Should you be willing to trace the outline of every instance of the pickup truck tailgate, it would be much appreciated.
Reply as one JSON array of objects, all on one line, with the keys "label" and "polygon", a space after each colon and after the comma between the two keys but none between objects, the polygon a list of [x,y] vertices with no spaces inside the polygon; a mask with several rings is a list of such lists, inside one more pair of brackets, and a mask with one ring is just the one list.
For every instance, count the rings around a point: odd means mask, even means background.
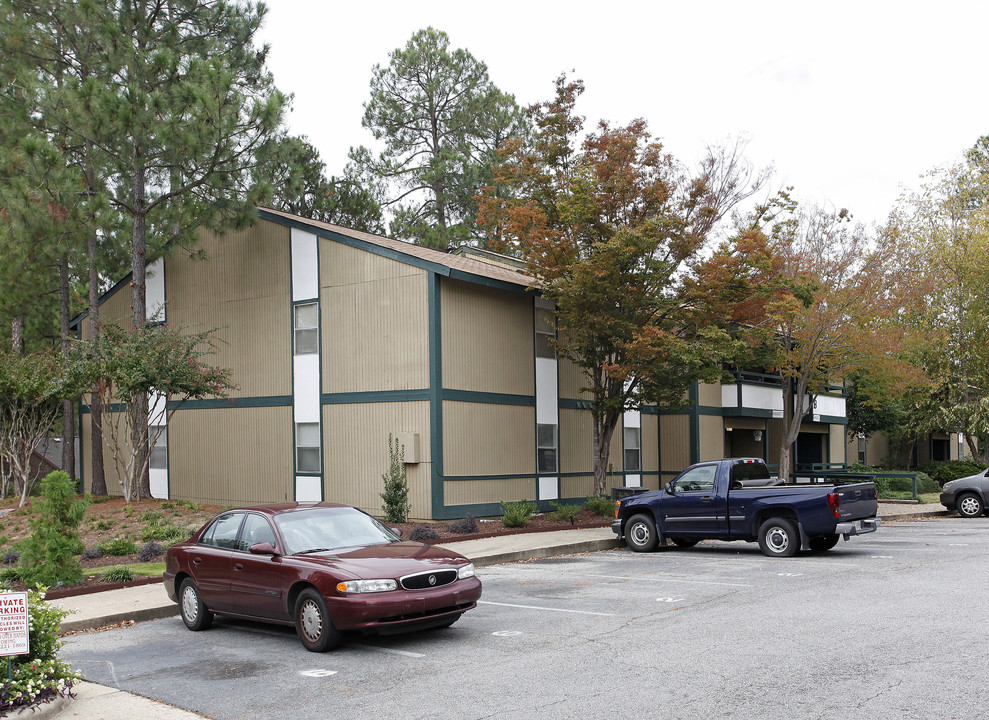
[{"label": "pickup truck tailgate", "polygon": [[876,517],[878,510],[878,504],[875,485],[870,482],[837,485],[833,491],[839,496],[839,522],[845,522]]}]

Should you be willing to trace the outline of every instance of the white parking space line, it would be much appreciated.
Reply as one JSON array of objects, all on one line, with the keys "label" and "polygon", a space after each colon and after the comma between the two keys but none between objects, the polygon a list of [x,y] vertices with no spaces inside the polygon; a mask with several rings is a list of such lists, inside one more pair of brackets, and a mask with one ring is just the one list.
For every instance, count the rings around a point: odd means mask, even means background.
[{"label": "white parking space line", "polygon": [[613,617],[615,614],[588,611],[565,609],[544,607],[540,606],[534,606],[486,601],[478,601],[478,604],[489,605],[527,609],[547,611],[589,615],[600,616]]},{"label": "white parking space line", "polygon": [[418,658],[426,657],[426,655],[409,651],[398,650],[390,648],[379,647],[370,645],[357,644],[353,644],[350,646],[374,651],[407,657]]},{"label": "white parking space line", "polygon": [[710,581],[706,581],[675,577],[665,576],[655,577],[657,576],[638,576],[634,577],[630,576],[596,575],[588,575],[585,577],[593,577],[607,579],[638,581],[665,582],[677,582],[708,585],[712,585],[734,587],[751,587],[751,584]]}]

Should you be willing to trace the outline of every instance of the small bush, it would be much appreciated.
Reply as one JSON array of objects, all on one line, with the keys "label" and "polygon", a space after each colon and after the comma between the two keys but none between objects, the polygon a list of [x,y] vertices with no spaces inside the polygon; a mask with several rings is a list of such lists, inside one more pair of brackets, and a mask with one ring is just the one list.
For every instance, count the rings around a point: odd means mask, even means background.
[{"label": "small bush", "polygon": [[456,534],[473,534],[478,533],[480,529],[476,518],[472,513],[467,513],[465,517],[455,521],[448,526],[448,530]]},{"label": "small bush", "polygon": [[96,547],[86,548],[82,554],[82,559],[89,560],[101,558],[104,556],[102,551]]},{"label": "small bush", "polygon": [[64,471],[54,471],[41,481],[42,497],[34,503],[39,512],[30,522],[31,534],[25,542],[19,564],[21,577],[29,587],[50,587],[60,582],[73,584],[83,577],[82,568],[77,556],[85,549],[79,537],[77,530],[87,506],[86,500],[75,497],[76,485]]},{"label": "small bush", "polygon": [[16,565],[18,562],[20,557],[20,553],[14,551],[10,551],[5,553],[0,564],[5,566]]},{"label": "small bush", "polygon": [[141,520],[147,523],[154,524],[159,524],[162,519],[162,513],[152,510],[148,510],[143,513],[141,517]]},{"label": "small bush", "polygon": [[126,567],[111,567],[100,574],[100,582],[106,583],[127,582],[133,581],[134,577],[132,570]]},{"label": "small bush", "polygon": [[106,540],[97,545],[97,549],[102,552],[105,556],[121,556],[137,554],[140,548],[131,540],[127,538],[119,537]]},{"label": "small bush", "polygon": [[84,497],[89,503],[94,504],[101,504],[110,500],[110,496],[106,495],[102,495],[96,496],[88,494]]},{"label": "small bush", "polygon": [[408,498],[409,492],[404,456],[404,447],[389,433],[388,440],[389,462],[388,471],[382,475],[384,490],[380,495],[383,502],[382,509],[386,522],[397,523],[406,522],[411,508]]},{"label": "small bush", "polygon": [[164,501],[158,506],[162,509],[167,510],[171,510],[175,508],[175,504],[170,501]]},{"label": "small bush", "polygon": [[11,566],[7,566],[0,570],[0,584],[6,584],[18,582],[22,579],[18,568]]},{"label": "small bush", "polygon": [[98,519],[92,520],[90,524],[92,528],[97,531],[104,531],[108,530],[112,528],[112,523],[107,520],[100,518],[102,519]]},{"label": "small bush", "polygon": [[501,502],[501,506],[504,514],[502,520],[504,527],[517,528],[525,527],[529,521],[536,513],[537,507],[534,502],[526,500],[522,500],[515,502]]},{"label": "small bush", "polygon": [[585,503],[584,507],[594,514],[603,517],[609,517],[614,515],[615,511],[615,501],[603,495],[599,496],[589,497]]},{"label": "small bush", "polygon": [[140,539],[145,542],[154,540],[165,542],[167,546],[188,538],[190,534],[187,530],[178,526],[167,523],[159,525],[148,525],[140,532]]},{"label": "small bush", "polygon": [[203,509],[200,504],[190,500],[181,499],[183,500],[176,500],[175,504],[184,507],[193,512],[197,512]]},{"label": "small bush", "polygon": [[163,553],[163,549],[161,545],[153,541],[149,541],[143,546],[138,554],[138,560],[141,562],[149,562],[155,558],[159,557]]},{"label": "small bush", "polygon": [[60,622],[69,613],[45,602],[43,593],[28,591],[28,611],[30,627],[30,653],[11,657],[10,673],[0,673],[0,717],[15,713],[20,708],[52,700],[57,697],[70,695],[73,682],[81,677],[67,664],[57,658],[57,651],[63,646],[59,636]]},{"label": "small bush", "polygon": [[440,535],[435,529],[423,526],[417,526],[410,532],[409,539],[413,541],[422,542],[439,539]]},{"label": "small bush", "polygon": [[575,517],[582,509],[580,505],[573,505],[556,502],[550,502],[554,509],[550,514],[550,517],[558,521],[568,521],[573,523]]}]

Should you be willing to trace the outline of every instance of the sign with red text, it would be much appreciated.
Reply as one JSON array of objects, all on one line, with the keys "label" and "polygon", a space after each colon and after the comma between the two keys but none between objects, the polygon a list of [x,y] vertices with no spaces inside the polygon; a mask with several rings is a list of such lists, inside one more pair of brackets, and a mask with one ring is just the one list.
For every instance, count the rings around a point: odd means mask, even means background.
[{"label": "sign with red text", "polygon": [[27,593],[23,592],[0,593],[0,656],[25,654],[29,653],[29,632],[28,599]]}]

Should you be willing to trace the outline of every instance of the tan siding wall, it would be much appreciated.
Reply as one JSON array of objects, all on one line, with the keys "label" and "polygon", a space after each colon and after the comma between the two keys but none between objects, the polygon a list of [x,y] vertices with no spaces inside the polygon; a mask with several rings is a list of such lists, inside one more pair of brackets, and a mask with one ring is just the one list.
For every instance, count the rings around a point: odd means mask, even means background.
[{"label": "tan siding wall", "polygon": [[582,369],[567,359],[560,359],[558,364],[559,372],[559,392],[561,398],[574,399],[590,399],[591,395],[589,392],[580,393],[580,388],[589,386],[590,382],[582,370]]},{"label": "tan siding wall", "polygon": [[678,472],[690,465],[690,418],[686,415],[663,415],[660,422],[661,432],[661,449],[662,471],[667,472]]},{"label": "tan siding wall", "polygon": [[[833,464],[845,462],[845,439],[846,435],[844,426],[835,424],[830,425],[829,450],[829,462]],[[851,461],[854,462],[854,454]]]},{"label": "tan siding wall", "polygon": [[[120,287],[100,305],[101,322],[112,322],[127,328],[133,327],[131,309],[131,288],[129,284],[125,284]],[[82,338],[87,339],[91,338],[89,317],[82,321]]]},{"label": "tan siding wall", "polygon": [[384,489],[382,475],[389,469],[388,435],[403,432],[419,433],[420,464],[406,464],[407,478],[410,488],[411,518],[427,518],[431,515],[429,411],[429,402],[407,402],[324,405],[322,409],[323,430],[324,496],[326,501],[348,503],[376,515],[382,514],[380,492]]},{"label": "tan siding wall", "polygon": [[445,505],[466,505],[478,503],[489,503],[512,502],[525,499],[530,500],[535,500],[537,496],[535,478],[508,478],[504,479],[464,480],[444,481]]},{"label": "tan siding wall", "polygon": [[193,260],[180,250],[167,257],[165,273],[167,319],[171,325],[188,326],[197,331],[217,329],[215,353],[210,360],[212,364],[231,369],[238,388],[230,393],[234,397],[291,395],[292,353],[289,242],[289,228],[259,219],[252,228],[222,236],[209,232],[201,232],[201,249],[205,250],[208,260]]},{"label": "tan siding wall", "polygon": [[[582,497],[590,497],[593,493],[593,475],[589,474],[584,476],[561,478],[561,497],[565,498]],[[610,488],[621,484],[621,480],[617,478],[613,479],[609,477],[606,486],[606,494],[610,495]]]},{"label": "tan siding wall", "polygon": [[593,472],[593,420],[590,412],[586,410],[569,409],[561,408],[559,412],[560,462],[561,473],[586,472]]},{"label": "tan siding wall", "polygon": [[706,384],[708,383],[698,383],[698,393],[699,405],[707,407],[721,407],[722,398],[721,397],[721,387],[720,383]]},{"label": "tan siding wall", "polygon": [[169,422],[169,489],[171,498],[183,498],[211,504],[248,504],[290,500],[294,499],[293,464],[292,411],[290,407],[180,410],[172,415]]},{"label": "tan siding wall", "polygon": [[534,395],[534,361],[532,296],[507,292],[472,284],[444,279],[441,286],[441,295],[443,382],[445,388],[511,394]]},{"label": "tan siding wall", "polygon": [[722,416],[700,415],[699,420],[699,457],[700,461],[719,459],[725,457],[724,438],[724,422]]},{"label": "tan siding wall", "polygon": [[452,476],[535,473],[535,431],[534,408],[526,406],[489,405],[449,401],[443,403],[444,447],[444,475]]},{"label": "tan siding wall", "polygon": [[428,387],[429,376],[428,321],[428,273],[423,270],[327,240],[320,239],[322,351],[322,380],[324,393],[419,389]]},{"label": "tan siding wall", "polygon": [[[769,419],[767,444],[769,457],[767,463],[778,470],[780,459],[780,450],[783,432],[782,420],[776,419]],[[791,460],[792,458],[792,447],[791,449]]]}]

